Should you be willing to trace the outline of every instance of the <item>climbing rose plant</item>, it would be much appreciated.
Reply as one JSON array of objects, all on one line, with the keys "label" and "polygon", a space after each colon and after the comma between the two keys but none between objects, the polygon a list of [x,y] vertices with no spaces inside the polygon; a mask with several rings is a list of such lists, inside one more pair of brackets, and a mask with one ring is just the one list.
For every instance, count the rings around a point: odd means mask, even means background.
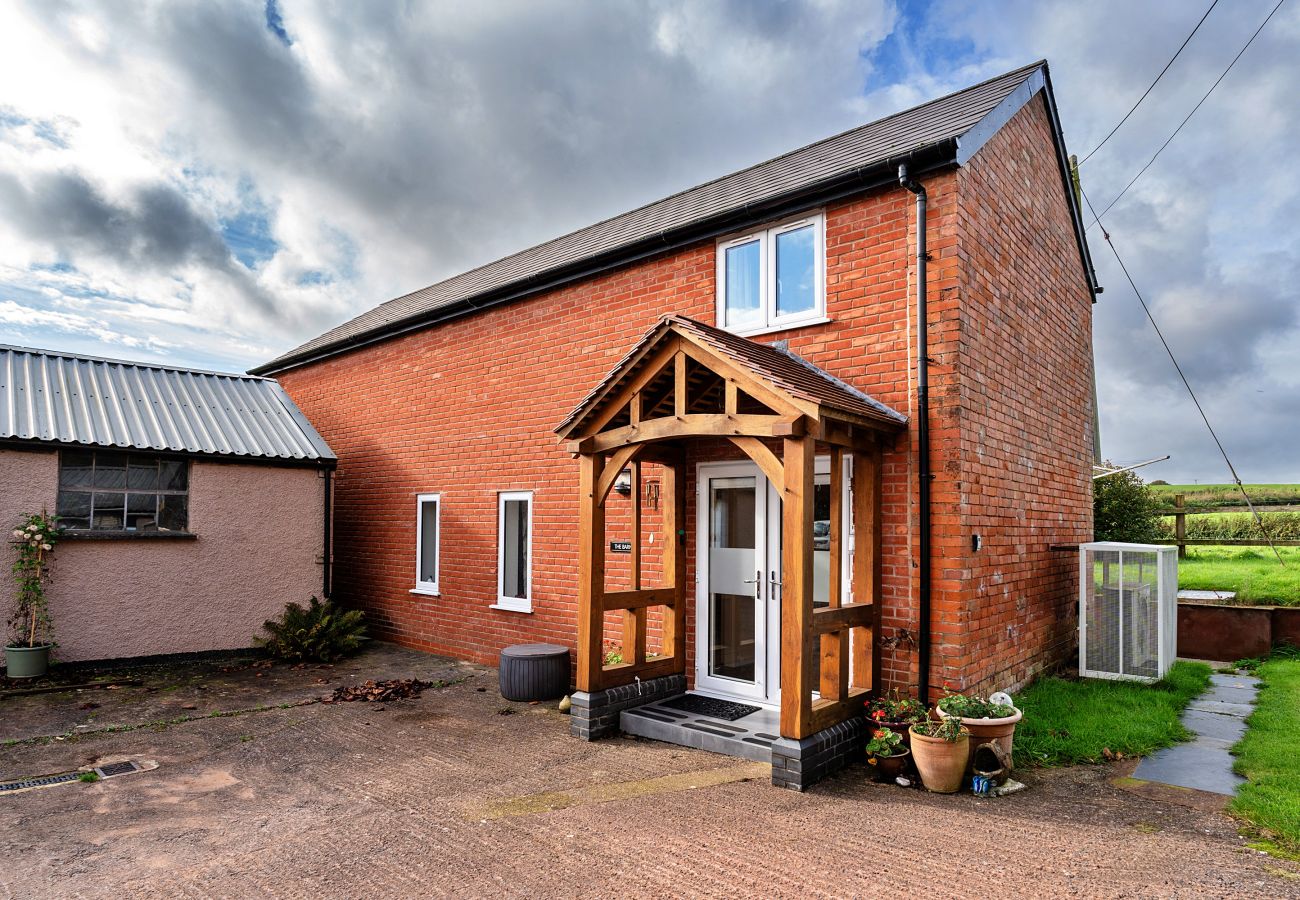
[{"label": "climbing rose plant", "polygon": [[17,547],[17,558],[12,567],[16,583],[13,611],[8,623],[11,634],[10,647],[37,647],[52,642],[52,625],[44,586],[49,579],[53,552],[64,530],[58,526],[58,517],[44,514],[32,514],[25,517],[13,531],[11,542]]}]

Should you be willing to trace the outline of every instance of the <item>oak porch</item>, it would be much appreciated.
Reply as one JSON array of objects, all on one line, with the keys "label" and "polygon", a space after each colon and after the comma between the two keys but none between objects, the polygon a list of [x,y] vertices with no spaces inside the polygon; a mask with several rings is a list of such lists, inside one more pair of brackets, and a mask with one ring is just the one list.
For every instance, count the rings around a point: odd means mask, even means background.
[{"label": "oak porch", "polygon": [[[782,496],[782,579],[780,639],[781,737],[802,739],[860,713],[862,699],[880,679],[874,641],[879,629],[881,442],[905,423],[901,416],[791,354],[679,317],[665,317],[557,429],[579,461],[580,481],[577,689],[592,693],[647,679],[686,672],[686,610],[694,595],[687,588],[685,494],[688,441],[713,438],[727,440],[757,465]],[[631,590],[605,591],[605,503],[620,472],[631,473]],[[820,444],[831,456],[830,570],[829,605],[813,609],[813,494],[815,458]],[[662,584],[642,583],[641,468],[648,461],[662,466]],[[849,548],[843,530],[843,459],[851,458],[853,542],[850,582],[843,585],[841,558]],[[623,613],[623,662],[605,665],[602,642],[606,612]],[[647,658],[646,629],[648,609],[662,607],[663,655]]]}]

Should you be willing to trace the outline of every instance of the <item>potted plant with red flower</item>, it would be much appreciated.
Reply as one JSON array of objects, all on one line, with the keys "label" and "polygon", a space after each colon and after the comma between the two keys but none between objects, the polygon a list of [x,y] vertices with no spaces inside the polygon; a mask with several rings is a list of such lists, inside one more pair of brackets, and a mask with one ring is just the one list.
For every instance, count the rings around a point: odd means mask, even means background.
[{"label": "potted plant with red flower", "polygon": [[903,736],[887,727],[874,728],[866,747],[868,765],[875,767],[882,781],[891,781],[902,774],[910,758],[910,749],[904,745]]},{"label": "potted plant with red flower", "polygon": [[927,716],[926,706],[918,699],[901,696],[897,688],[893,688],[889,693],[868,701],[866,706],[867,716],[872,726],[886,728],[898,734],[905,745],[910,745],[909,727],[913,722],[924,721]]}]

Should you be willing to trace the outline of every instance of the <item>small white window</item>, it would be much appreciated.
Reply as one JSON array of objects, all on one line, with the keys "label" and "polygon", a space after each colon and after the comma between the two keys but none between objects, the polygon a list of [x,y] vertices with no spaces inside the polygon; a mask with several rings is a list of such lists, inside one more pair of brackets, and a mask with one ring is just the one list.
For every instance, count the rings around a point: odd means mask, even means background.
[{"label": "small white window", "polygon": [[719,241],[717,249],[717,320],[720,326],[739,334],[753,334],[826,321],[824,278],[825,258],[824,235],[824,216],[819,213],[739,236]]},{"label": "small white window", "polygon": [[532,612],[531,574],[532,544],[531,538],[533,494],[529,490],[499,493],[498,538],[498,599],[494,607],[511,611]]},{"label": "small white window", "polygon": [[440,535],[440,494],[422,494],[417,496],[417,539],[416,586],[411,592],[435,595],[439,595]]}]

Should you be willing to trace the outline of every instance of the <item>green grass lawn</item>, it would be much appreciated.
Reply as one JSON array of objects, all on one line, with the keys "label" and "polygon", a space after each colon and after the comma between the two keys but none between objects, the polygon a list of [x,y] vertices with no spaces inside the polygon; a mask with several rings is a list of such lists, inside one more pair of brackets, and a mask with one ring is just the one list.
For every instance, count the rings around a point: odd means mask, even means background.
[{"label": "green grass lawn", "polygon": [[1208,687],[1211,670],[1204,664],[1181,661],[1174,664],[1166,678],[1153,685],[1131,682],[1096,680],[1070,680],[1054,677],[1039,679],[1015,699],[1024,716],[1014,735],[1014,764],[1026,766],[1052,766],[1098,762],[1106,758],[1105,751],[1126,756],[1142,755],[1191,737],[1179,720],[1185,705]]},{"label": "green grass lawn", "polygon": [[1263,682],[1255,710],[1248,719],[1248,732],[1233,750],[1236,755],[1235,771],[1248,779],[1232,802],[1231,810],[1260,829],[1265,839],[1263,849],[1280,849],[1291,854],[1300,853],[1300,755],[1295,744],[1300,736],[1300,655],[1293,652],[1277,654],[1256,671]]},{"label": "green grass lawn", "polygon": [[1287,567],[1280,566],[1270,547],[1230,547],[1197,546],[1188,548],[1188,557],[1179,561],[1179,589],[1237,591],[1239,603],[1294,606],[1300,605],[1300,547],[1278,547]]}]

